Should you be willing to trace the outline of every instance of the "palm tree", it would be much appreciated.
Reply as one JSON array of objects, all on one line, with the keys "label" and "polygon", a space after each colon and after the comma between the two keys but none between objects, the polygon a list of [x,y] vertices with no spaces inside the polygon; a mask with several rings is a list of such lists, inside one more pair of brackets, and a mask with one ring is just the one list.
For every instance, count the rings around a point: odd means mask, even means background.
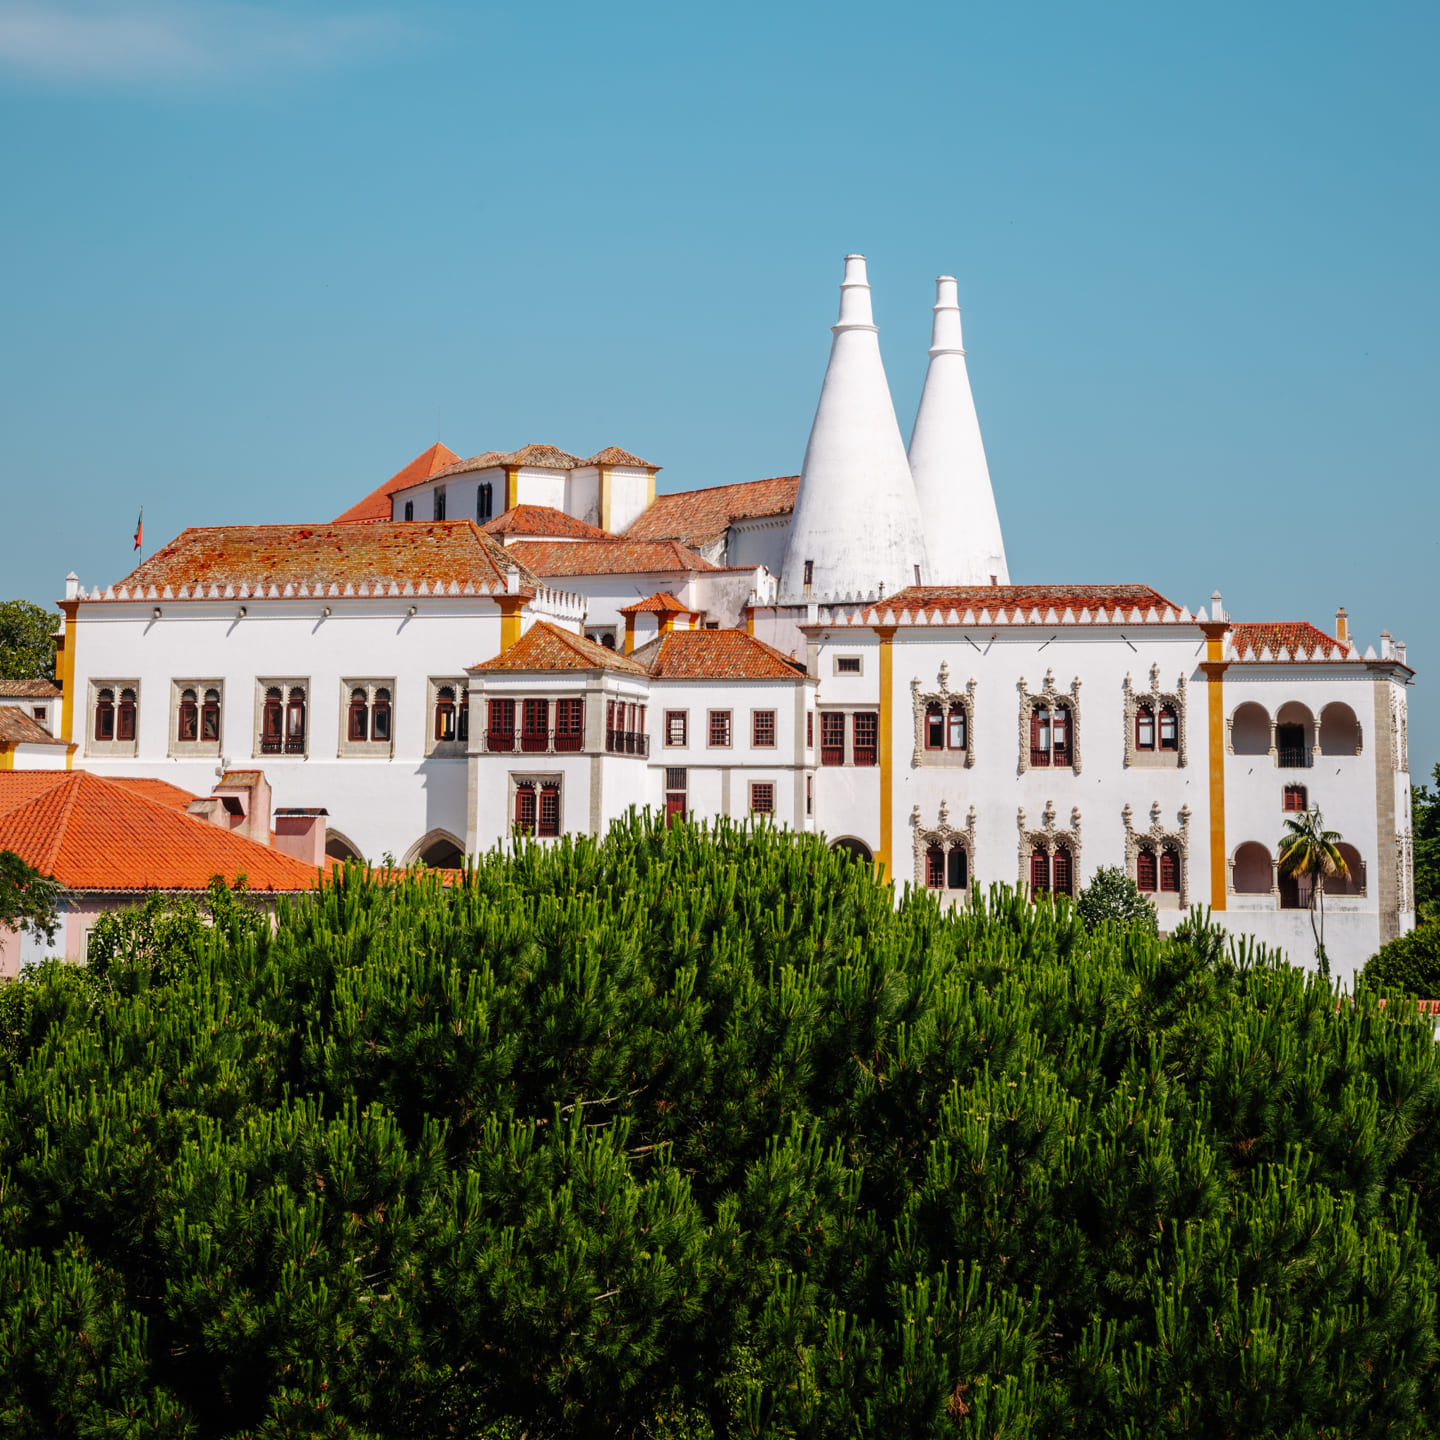
[{"label": "palm tree", "polygon": [[1287,832],[1279,843],[1278,869],[1281,875],[1291,877],[1300,882],[1308,878],[1310,882],[1308,901],[1320,973],[1329,978],[1329,965],[1323,942],[1323,896],[1325,879],[1333,874],[1349,879],[1348,866],[1338,847],[1343,837],[1337,832],[1324,830],[1321,813],[1317,807],[1285,822]]}]

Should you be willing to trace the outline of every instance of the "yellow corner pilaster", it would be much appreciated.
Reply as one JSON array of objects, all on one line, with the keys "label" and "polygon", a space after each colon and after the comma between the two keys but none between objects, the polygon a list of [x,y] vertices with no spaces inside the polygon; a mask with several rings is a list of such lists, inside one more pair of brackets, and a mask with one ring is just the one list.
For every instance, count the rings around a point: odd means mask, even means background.
[{"label": "yellow corner pilaster", "polygon": [[647,508],[655,503],[656,497],[656,472],[651,470],[648,475],[648,489]]},{"label": "yellow corner pilaster", "polygon": [[525,600],[521,597],[506,597],[499,600],[501,612],[501,649],[502,653],[520,640],[522,633],[522,612]]},{"label": "yellow corner pilaster", "polygon": [[68,742],[65,769],[71,769],[74,750],[74,690],[77,601],[61,603],[64,620],[63,636],[57,645],[57,675],[62,691],[61,738]]},{"label": "yellow corner pilaster", "polygon": [[673,613],[667,612],[661,614],[659,624],[659,634],[665,634],[669,633],[673,630],[674,618]]},{"label": "yellow corner pilaster", "polygon": [[755,622],[754,607],[747,607],[745,612],[746,618],[746,630],[747,634],[753,637],[755,633]]},{"label": "yellow corner pilaster", "polygon": [[1202,666],[1207,680],[1208,764],[1209,786],[1210,833],[1209,837],[1211,909],[1218,912],[1226,910],[1227,890],[1227,858],[1225,812],[1225,765],[1223,675],[1227,664],[1223,661],[1224,625],[1206,627],[1207,659]]},{"label": "yellow corner pilaster", "polygon": [[513,509],[518,503],[518,469],[514,467],[505,467],[505,510]]},{"label": "yellow corner pilaster", "polygon": [[0,744],[0,771],[13,771],[15,746],[11,744]]},{"label": "yellow corner pilaster", "polygon": [[611,510],[612,506],[611,481],[611,472],[608,467],[602,466],[598,468],[598,482],[600,521],[600,528],[608,532],[611,528]]},{"label": "yellow corner pilaster", "polygon": [[625,616],[624,654],[632,654],[635,647],[635,615]]},{"label": "yellow corner pilaster", "polygon": [[892,729],[893,725],[893,646],[894,626],[876,627],[879,638],[879,710],[878,735],[880,774],[879,778],[880,800],[879,846],[876,857],[877,869],[881,879],[885,879],[891,865],[892,834],[893,781]]}]

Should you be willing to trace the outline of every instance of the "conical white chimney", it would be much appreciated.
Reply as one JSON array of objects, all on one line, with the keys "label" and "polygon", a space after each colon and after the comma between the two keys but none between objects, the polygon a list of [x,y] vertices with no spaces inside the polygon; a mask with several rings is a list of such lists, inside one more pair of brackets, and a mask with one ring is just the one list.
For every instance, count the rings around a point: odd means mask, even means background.
[{"label": "conical white chimney", "polygon": [[969,585],[1009,584],[1003,539],[966,366],[956,279],[942,275],[937,282],[928,370],[909,448],[909,459],[936,584]]},{"label": "conical white chimney", "polygon": [[846,256],[838,322],[833,328],[832,348],[806,452],[782,570],[780,603],[795,603],[848,593],[893,592],[929,577],[919,508],[880,353],[863,255]]}]

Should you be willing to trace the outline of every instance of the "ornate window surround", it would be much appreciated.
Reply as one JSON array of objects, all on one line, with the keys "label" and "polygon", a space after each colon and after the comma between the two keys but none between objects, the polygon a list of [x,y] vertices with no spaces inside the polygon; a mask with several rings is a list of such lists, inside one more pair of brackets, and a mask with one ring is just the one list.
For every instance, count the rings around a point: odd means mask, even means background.
[{"label": "ornate window surround", "polygon": [[1042,816],[1043,828],[1039,830],[1027,830],[1026,813],[1023,807],[1017,810],[1019,890],[1028,897],[1030,891],[1030,858],[1033,850],[1040,848],[1052,861],[1056,850],[1063,845],[1069,851],[1073,865],[1072,887],[1077,895],[1080,889],[1081,827],[1081,812],[1078,806],[1072,807],[1069,829],[1056,829],[1056,812],[1053,801],[1047,800]]},{"label": "ornate window surround", "polygon": [[[952,690],[949,685],[949,663],[942,660],[938,673],[938,689],[922,693],[920,678],[913,678],[910,683],[914,721],[914,748],[911,767],[925,766],[971,768],[975,762],[975,678],[968,679],[963,691]],[[926,710],[929,704],[939,704],[946,716],[952,706],[958,704],[964,710],[966,725],[966,748],[962,753],[947,749],[938,751],[925,750],[924,729]]]},{"label": "ornate window surround", "polygon": [[967,858],[967,884],[964,889],[949,893],[967,896],[973,892],[977,814],[974,806],[970,805],[964,829],[960,829],[950,823],[948,802],[941,799],[936,825],[928,826],[922,821],[920,807],[917,803],[912,810],[910,821],[914,834],[914,875],[917,888],[925,889],[925,862],[927,849],[933,844],[938,844],[948,853],[951,847],[958,844],[965,850]]},{"label": "ornate window surround", "polygon": [[[1178,812],[1179,829],[1168,829],[1161,823],[1162,807],[1156,800],[1150,807],[1151,826],[1147,831],[1134,829],[1132,808],[1127,802],[1122,811],[1125,833],[1126,873],[1132,881],[1137,879],[1138,854],[1142,844],[1152,846],[1158,862],[1161,851],[1168,846],[1177,853],[1180,864],[1179,909],[1189,909],[1189,835],[1190,807],[1185,803]],[[1233,854],[1230,865],[1233,886]]]},{"label": "ornate window surround", "polygon": [[1047,669],[1041,689],[1037,692],[1028,692],[1026,679],[1022,675],[1016,683],[1020,695],[1019,716],[1019,750],[1018,773],[1026,773],[1030,768],[1030,732],[1031,716],[1037,705],[1045,704],[1053,710],[1055,706],[1064,704],[1070,711],[1070,743],[1072,759],[1071,765],[1056,768],[1070,770],[1076,775],[1080,775],[1082,755],[1081,747],[1080,698],[1081,679],[1075,677],[1067,694],[1056,689],[1053,670]]},{"label": "ornate window surround", "polygon": [[[1183,674],[1179,675],[1175,691],[1161,691],[1160,686],[1160,671],[1158,663],[1151,665],[1149,691],[1136,691],[1129,672],[1123,682],[1124,704],[1125,768],[1170,768],[1169,755],[1173,753],[1178,758],[1173,762],[1177,769],[1187,766],[1186,681]],[[1177,751],[1170,752],[1157,749],[1153,752],[1140,752],[1136,745],[1136,727],[1138,711],[1142,705],[1149,707],[1158,727],[1160,711],[1167,706],[1175,712],[1177,723]]]}]

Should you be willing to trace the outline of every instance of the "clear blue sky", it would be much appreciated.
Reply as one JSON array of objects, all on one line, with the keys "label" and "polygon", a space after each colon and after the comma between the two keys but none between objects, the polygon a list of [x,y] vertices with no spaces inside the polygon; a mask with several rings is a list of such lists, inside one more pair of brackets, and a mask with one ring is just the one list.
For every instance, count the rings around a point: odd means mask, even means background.
[{"label": "clear blue sky", "polygon": [[1237,619],[1310,619],[1327,627],[1343,602],[1365,644],[1385,626],[1411,646],[1414,771],[1440,761],[1436,603],[1437,129],[1440,8],[1427,4],[850,4],[370,6],[0,0],[0,476],[6,515],[0,594],[53,602],[72,567],[88,585],[126,574],[136,510],[145,505],[147,550],[189,524],[329,519],[437,437],[462,454],[544,440],[584,454],[614,442],[663,464],[662,490],[797,471],[829,343],[843,253],[868,254],[883,348],[904,430],[919,398],[935,274],[959,276],[971,369],[1014,578],[1029,581],[1145,581],[1194,608],[1218,585]]}]

